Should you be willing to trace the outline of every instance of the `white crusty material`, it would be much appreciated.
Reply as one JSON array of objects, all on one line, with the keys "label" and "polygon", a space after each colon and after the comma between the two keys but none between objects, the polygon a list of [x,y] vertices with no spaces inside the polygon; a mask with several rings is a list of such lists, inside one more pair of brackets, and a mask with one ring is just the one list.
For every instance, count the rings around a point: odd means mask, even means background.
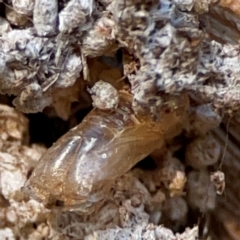
[{"label": "white crusty material", "polygon": [[[20,159],[18,159],[11,155],[7,153],[4,153],[0,152],[0,182],[2,190],[2,193],[6,199],[11,199],[15,197],[13,196],[20,193],[20,189],[24,184],[26,180],[26,168],[25,171],[23,170],[24,166]],[[11,179],[11,181],[8,180]]]},{"label": "white crusty material", "polygon": [[91,29],[84,34],[82,38],[81,49],[82,53],[87,56],[94,57],[102,55],[113,52],[119,47],[116,43],[116,24],[113,20],[111,16],[108,14],[104,14],[102,17],[97,20],[96,20]]},{"label": "white crusty material", "polygon": [[96,82],[94,86],[92,87],[90,91],[93,102],[93,106],[100,109],[105,110],[109,110],[114,109],[118,106],[119,98],[119,94],[117,90],[109,83],[108,83],[101,80],[97,82]]},{"label": "white crusty material", "polygon": [[8,32],[12,30],[11,27],[10,23],[5,19],[2,17],[0,17],[0,37],[3,33]]},{"label": "white crusty material", "polygon": [[55,85],[55,87],[60,87],[64,88],[72,86],[76,81],[77,78],[80,77],[80,74],[82,70],[82,62],[80,57],[75,54],[71,54],[66,60],[65,65]]},{"label": "white crusty material", "polygon": [[58,2],[57,0],[53,0],[49,1],[50,0],[36,0],[35,2],[33,16],[33,22],[39,36],[44,36],[53,35],[56,31],[57,24],[58,8]]},{"label": "white crusty material", "polygon": [[12,0],[13,8],[17,13],[27,15],[32,15],[33,13],[34,6],[35,0]]},{"label": "white crusty material", "polygon": [[93,0],[70,0],[67,4],[65,8],[59,13],[59,26],[58,28],[60,32],[66,33],[70,33],[74,29],[81,26],[81,25],[85,24],[87,16],[91,16],[92,13],[95,5]]},{"label": "white crusty material", "polygon": [[14,234],[13,229],[6,227],[7,228],[0,229],[0,235],[2,239],[14,240],[16,239]]}]

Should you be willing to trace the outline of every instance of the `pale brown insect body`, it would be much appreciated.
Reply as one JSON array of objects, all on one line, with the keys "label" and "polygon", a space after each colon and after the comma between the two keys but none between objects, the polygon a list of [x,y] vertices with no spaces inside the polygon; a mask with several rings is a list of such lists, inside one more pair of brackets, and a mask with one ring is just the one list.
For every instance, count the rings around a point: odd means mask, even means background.
[{"label": "pale brown insect body", "polygon": [[[132,97],[129,93],[121,92],[118,107],[115,111],[105,111],[97,109],[93,109],[81,123],[58,140],[46,153],[40,160],[33,172],[31,177],[25,185],[24,190],[33,197],[42,201],[46,204],[55,202],[58,200],[63,201],[66,209],[77,209],[83,212],[89,213],[88,207],[95,203],[100,201],[106,197],[115,179],[125,173],[139,161],[141,160],[163,144],[163,140],[162,123],[158,123],[146,118],[134,115],[131,105],[132,101]],[[169,117],[167,125],[169,126]]]}]

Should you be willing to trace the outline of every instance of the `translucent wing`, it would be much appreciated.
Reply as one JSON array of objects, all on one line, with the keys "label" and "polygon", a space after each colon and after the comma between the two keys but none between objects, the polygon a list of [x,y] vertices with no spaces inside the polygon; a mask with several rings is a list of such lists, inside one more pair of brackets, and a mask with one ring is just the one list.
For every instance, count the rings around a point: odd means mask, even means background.
[{"label": "translucent wing", "polygon": [[71,130],[56,142],[46,153],[40,160],[33,173],[25,186],[25,191],[29,192],[35,198],[40,199],[47,203],[58,200],[64,201],[65,206],[79,205],[88,201],[96,202],[102,199],[104,195],[108,192],[114,180],[125,173],[130,169],[139,161],[148,155],[163,143],[163,133],[161,129],[162,125],[151,120],[135,116],[131,107],[131,95],[125,93],[121,93],[119,106],[116,110],[111,112],[94,109],[78,126]]}]

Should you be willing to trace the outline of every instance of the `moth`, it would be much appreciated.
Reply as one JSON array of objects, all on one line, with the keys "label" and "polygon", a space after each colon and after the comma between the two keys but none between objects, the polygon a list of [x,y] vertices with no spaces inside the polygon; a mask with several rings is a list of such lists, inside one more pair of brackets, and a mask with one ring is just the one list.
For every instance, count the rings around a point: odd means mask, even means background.
[{"label": "moth", "polygon": [[[154,149],[162,146],[165,131],[171,128],[169,121],[171,118],[175,121],[172,125],[176,125],[175,119],[180,119],[175,112],[167,111],[160,121],[154,121],[147,116],[140,115],[136,115],[132,108],[132,95],[124,91],[120,91],[119,96],[119,103],[117,108],[109,111],[96,108],[92,110],[78,126],[72,129],[58,140],[46,153],[39,161],[32,174],[23,189],[24,193],[46,204],[53,204],[59,201],[65,210],[77,210],[83,213],[90,213],[95,203],[103,201],[110,191],[115,179],[121,176],[129,170],[139,161],[154,151]],[[180,110],[181,114],[184,111]]]}]

